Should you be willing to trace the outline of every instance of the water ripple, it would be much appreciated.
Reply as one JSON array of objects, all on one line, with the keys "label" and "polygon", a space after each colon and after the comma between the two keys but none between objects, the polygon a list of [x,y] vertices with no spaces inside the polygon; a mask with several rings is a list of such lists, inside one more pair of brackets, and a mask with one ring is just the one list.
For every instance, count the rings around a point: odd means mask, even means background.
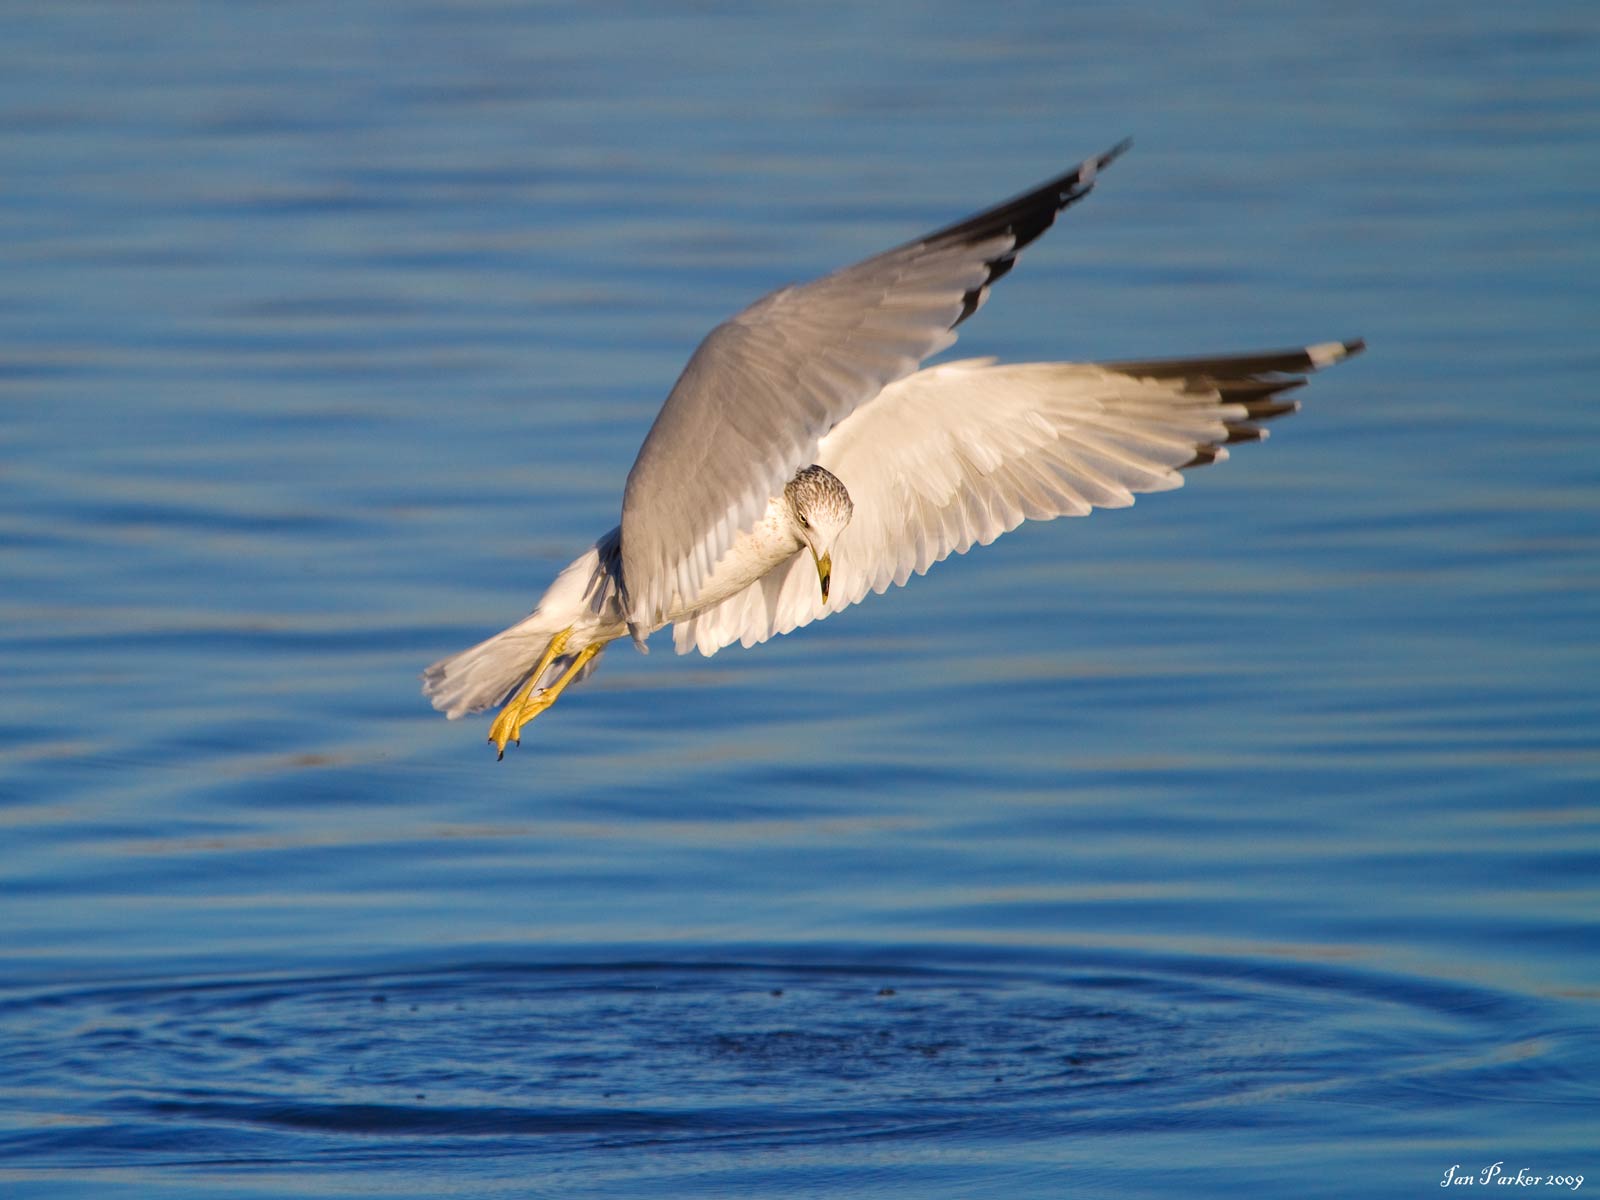
[{"label": "water ripple", "polygon": [[1021,956],[1007,963],[797,962],[693,961],[468,964],[414,971],[271,978],[213,978],[32,990],[0,999],[0,1018],[14,1034],[0,1054],[0,1156],[12,1165],[244,1164],[266,1154],[281,1164],[314,1162],[384,1138],[416,1157],[509,1153],[532,1139],[560,1151],[670,1144],[714,1156],[735,1147],[875,1145],[889,1157],[901,1146],[1021,1144],[1070,1132],[1195,1130],[1256,1120],[1300,1127],[1308,1098],[1355,1100],[1381,1086],[1449,1093],[1459,1105],[1477,1097],[1595,1111],[1600,1095],[1572,1055],[1594,1032],[1549,1025],[1524,997],[1325,966],[1102,953],[1048,968]]}]

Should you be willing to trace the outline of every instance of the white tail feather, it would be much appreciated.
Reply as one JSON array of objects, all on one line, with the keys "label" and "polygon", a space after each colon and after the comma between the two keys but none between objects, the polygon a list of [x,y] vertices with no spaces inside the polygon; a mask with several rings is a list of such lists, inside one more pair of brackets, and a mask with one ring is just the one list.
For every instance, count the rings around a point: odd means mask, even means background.
[{"label": "white tail feather", "polygon": [[[452,719],[485,709],[500,702],[525,680],[559,629],[552,627],[548,616],[535,612],[522,621],[462,652],[434,663],[423,673],[423,692],[437,709]],[[546,669],[547,676],[565,663],[559,658]]]},{"label": "white tail feather", "polygon": [[[453,719],[494,706],[525,682],[555,636],[615,606],[615,578],[601,564],[615,562],[620,529],[613,529],[560,573],[529,616],[471,648],[432,664],[423,674],[423,691],[436,709]],[[571,652],[554,658],[542,674],[537,686],[548,687],[569,667],[586,642],[580,636],[570,643]],[[595,653],[572,683],[582,682],[597,668],[601,654]]]}]

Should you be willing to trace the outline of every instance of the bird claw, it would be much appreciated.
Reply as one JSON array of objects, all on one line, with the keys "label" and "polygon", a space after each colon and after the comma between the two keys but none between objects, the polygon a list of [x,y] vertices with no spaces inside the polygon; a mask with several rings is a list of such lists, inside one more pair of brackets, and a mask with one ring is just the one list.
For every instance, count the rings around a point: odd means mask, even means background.
[{"label": "bird claw", "polygon": [[536,684],[548,665],[564,652],[571,629],[569,628],[553,639],[526,686],[503,707],[492,723],[488,740],[498,748],[497,761],[503,760],[506,744],[513,742],[520,747],[520,729],[556,702],[564,689],[582,672],[584,667],[603,647],[605,643],[595,643],[585,647],[574,656],[572,662],[550,686],[539,689]]},{"label": "bird claw", "polygon": [[504,706],[491,725],[488,741],[497,747],[497,761],[503,760],[505,750],[508,744],[521,745],[520,733],[523,726],[548,707],[549,701],[542,700],[547,689],[536,689],[529,688],[520,693]]}]

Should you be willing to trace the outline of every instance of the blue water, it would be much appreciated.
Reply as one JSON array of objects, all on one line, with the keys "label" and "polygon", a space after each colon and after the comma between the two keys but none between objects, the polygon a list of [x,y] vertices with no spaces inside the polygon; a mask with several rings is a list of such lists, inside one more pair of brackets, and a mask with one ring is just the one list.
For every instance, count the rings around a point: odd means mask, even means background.
[{"label": "blue water", "polygon": [[[1600,1180],[1600,406],[1596,406],[1600,14],[1591,3],[1223,4],[406,5],[347,3],[16,5],[0,50],[0,1189],[7,1197],[878,1196],[1421,1196],[1485,1168]],[[617,648],[497,766],[482,717],[447,724],[417,694],[421,667],[521,616],[554,571],[615,522],[623,476],[665,390],[703,332],[754,296],[920,233],[1033,183],[1128,134],[1136,144],[966,325],[959,352],[1023,358],[1132,358],[1367,337],[1369,354],[1319,377],[1271,441],[1127,511],[1028,528],[798,635],[708,660]]]}]

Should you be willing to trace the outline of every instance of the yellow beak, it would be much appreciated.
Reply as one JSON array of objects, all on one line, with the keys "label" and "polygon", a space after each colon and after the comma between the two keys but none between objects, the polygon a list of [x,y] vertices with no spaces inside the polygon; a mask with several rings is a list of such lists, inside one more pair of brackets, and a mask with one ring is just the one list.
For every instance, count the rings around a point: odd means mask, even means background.
[{"label": "yellow beak", "polygon": [[831,554],[826,553],[818,557],[813,553],[818,571],[822,598],[824,602],[828,601],[832,569]]}]

